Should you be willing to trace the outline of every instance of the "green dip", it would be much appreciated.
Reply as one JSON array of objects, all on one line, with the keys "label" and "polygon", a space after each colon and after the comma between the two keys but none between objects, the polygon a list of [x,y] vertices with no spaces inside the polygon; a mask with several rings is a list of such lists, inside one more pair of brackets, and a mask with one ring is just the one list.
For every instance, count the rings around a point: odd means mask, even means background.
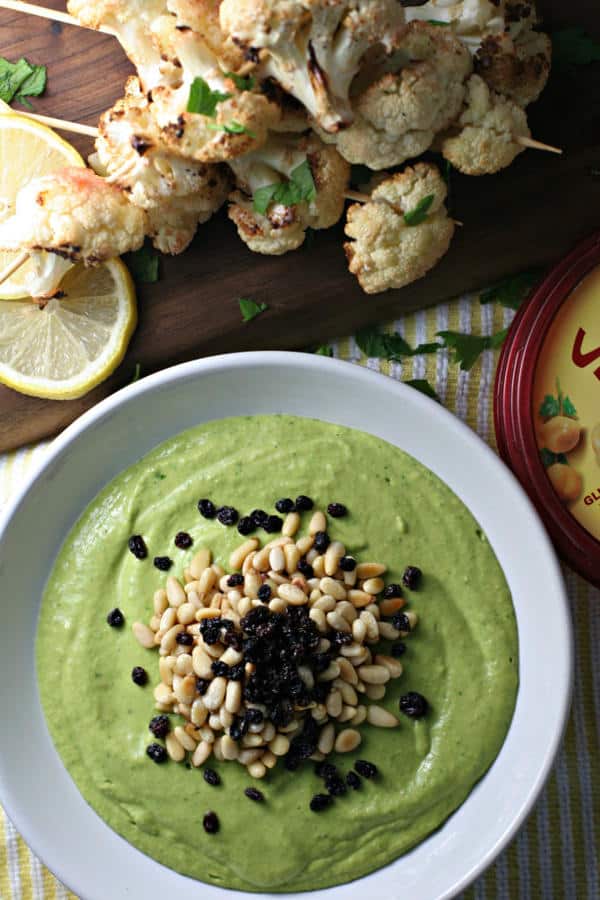
[{"label": "green dip", "polygon": [[[518,686],[518,643],[515,617],[507,584],[494,554],[472,515],[443,482],[405,453],[371,435],[313,420],[282,416],[256,416],[210,422],[172,438],[116,478],[90,504],[65,541],[47,585],[41,609],[37,640],[37,670],[42,703],[55,746],[85,799],[112,828],[145,853],[177,871],[223,887],[278,892],[314,889],[346,882],[386,864],[432,833],[463,801],[499,753],[511,720]],[[131,623],[151,619],[153,593],[167,577],[152,566],[153,555],[169,555],[175,562],[170,574],[180,575],[201,544],[210,547],[222,565],[242,539],[236,530],[202,518],[196,509],[199,497],[234,506],[244,515],[256,507],[272,511],[277,498],[309,494],[320,509],[334,500],[346,504],[349,516],[330,521],[330,533],[362,561],[379,561],[388,565],[387,582],[399,581],[406,565],[419,566],[425,574],[419,591],[405,592],[420,621],[406,648],[403,677],[389,683],[384,706],[398,714],[398,696],[412,689],[423,693],[432,705],[427,717],[416,722],[400,714],[401,726],[390,730],[361,725],[362,745],[355,753],[330,757],[346,773],[359,756],[376,763],[381,774],[318,815],[309,810],[310,797],[323,788],[310,763],[291,774],[279,763],[262,782],[254,782],[239,763],[208,761],[221,774],[222,786],[209,787],[198,770],[170,762],[159,767],[146,756],[149,720],[155,713],[152,692],[158,681],[158,652],[141,649],[131,633]],[[126,549],[129,535],[143,534],[150,557],[140,562]],[[222,827],[217,835],[205,834],[201,819],[207,810],[216,810]],[[126,627],[117,630],[106,625],[106,613],[116,605],[125,613]],[[138,664],[149,670],[150,682],[142,689],[131,682],[131,669]],[[193,535],[194,546],[185,552],[174,547],[173,538],[180,529]],[[243,788],[256,783],[267,798],[261,805],[244,797]]]}]

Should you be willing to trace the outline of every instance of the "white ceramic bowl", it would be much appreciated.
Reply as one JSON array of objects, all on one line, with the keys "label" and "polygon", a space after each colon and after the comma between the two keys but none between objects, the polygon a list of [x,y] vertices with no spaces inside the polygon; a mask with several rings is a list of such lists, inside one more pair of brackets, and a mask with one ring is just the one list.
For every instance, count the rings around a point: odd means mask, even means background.
[{"label": "white ceramic bowl", "polygon": [[3,517],[0,527],[0,592],[3,600],[0,645],[2,732],[0,756],[0,798],[10,817],[31,847],[65,884],[85,900],[221,899],[243,895],[191,881],[151,860],[114,833],[83,800],[59,759],[46,728],[37,691],[33,649],[39,598],[59,547],[78,516],[103,485],[161,441],[199,422],[238,414],[285,413],[317,418],[371,432],[407,451],[441,477],[473,512],[487,534],[506,575],[514,598],[520,641],[520,684],[515,713],[507,738],[495,763],[458,811],[434,834],[399,860],[358,881],[312,894],[314,900],[409,897],[413,900],[437,900],[455,895],[488,866],[516,832],[536,800],[554,760],[568,713],[572,665],[571,625],[561,576],[553,550],[534,510],[512,474],[475,435],[442,407],[410,388],[356,366],[308,354],[252,353],[217,357],[173,367],[127,387],[80,418],[57,439]]}]

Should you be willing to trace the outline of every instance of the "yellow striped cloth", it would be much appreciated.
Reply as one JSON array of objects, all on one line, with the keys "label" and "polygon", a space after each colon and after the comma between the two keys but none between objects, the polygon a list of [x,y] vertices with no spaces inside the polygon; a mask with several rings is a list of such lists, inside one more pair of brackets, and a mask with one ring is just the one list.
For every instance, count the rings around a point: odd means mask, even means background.
[{"label": "yellow striped cloth", "polygon": [[[600,900],[600,878],[598,866],[600,827],[600,764],[598,750],[600,718],[600,594],[568,570],[566,576],[575,625],[576,661],[574,704],[563,747],[550,780],[537,806],[515,840],[486,873],[463,896],[469,900]],[[492,351],[486,351],[470,372],[460,372],[443,351],[434,356],[415,357],[402,364],[363,358],[352,338],[333,342],[334,355],[385,373],[396,379],[428,378],[444,404],[494,446],[492,415],[492,389],[496,358]],[[37,860],[0,810],[0,900],[36,900],[72,897]],[[398,320],[391,325],[413,345],[433,340],[436,331],[448,329],[489,335],[510,323],[511,313],[498,307],[480,305],[476,297],[466,297]],[[44,446],[20,451],[0,459],[0,506],[25,477],[33,459],[44,453]],[[552,698],[542,698],[539,702],[552,702]]]}]

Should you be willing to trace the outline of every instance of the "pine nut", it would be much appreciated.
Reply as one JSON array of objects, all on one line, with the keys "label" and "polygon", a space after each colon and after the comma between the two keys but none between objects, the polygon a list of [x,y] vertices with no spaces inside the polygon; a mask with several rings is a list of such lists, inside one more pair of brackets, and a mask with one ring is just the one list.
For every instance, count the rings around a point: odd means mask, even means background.
[{"label": "pine nut", "polygon": [[253,565],[256,554],[253,550],[246,557],[242,565],[242,572],[245,576],[249,572],[255,567]]},{"label": "pine nut", "polygon": [[264,765],[269,769],[274,768],[277,762],[277,758],[270,750],[266,750],[263,755],[261,760]]},{"label": "pine nut", "polygon": [[389,728],[397,726],[399,724],[399,720],[391,713],[383,707],[376,705],[370,705],[367,710],[367,721],[371,724],[377,727]]},{"label": "pine nut", "polygon": [[405,606],[406,601],[402,598],[398,597],[384,599],[379,605],[380,611],[383,616],[391,616],[393,615]]},{"label": "pine nut", "polygon": [[179,702],[187,705],[192,703],[196,694],[196,677],[193,675],[186,675],[176,687],[174,680],[173,691],[176,697]]},{"label": "pine nut", "polygon": [[415,612],[411,610],[406,613],[410,626],[412,632],[418,623],[418,617]]},{"label": "pine nut", "polygon": [[266,774],[266,768],[262,761],[258,760],[247,766],[247,770],[250,776],[257,779],[263,778]]},{"label": "pine nut", "polygon": [[159,630],[160,622],[160,618],[158,615],[154,615],[150,620],[149,625],[150,629],[154,632],[156,632]]},{"label": "pine nut", "polygon": [[352,572],[343,571],[343,578],[344,584],[348,587],[354,587],[357,582],[357,577],[356,570],[355,568]]},{"label": "pine nut", "polygon": [[356,609],[350,602],[346,600],[341,600],[337,605],[337,611],[351,624],[357,619],[358,615]]},{"label": "pine nut", "polygon": [[219,676],[212,681],[204,697],[204,703],[208,710],[213,711],[219,709],[223,702],[225,695],[227,683],[225,677]]},{"label": "pine nut", "polygon": [[208,724],[206,724],[198,729],[202,740],[212,745],[216,739],[216,737],[213,731]]},{"label": "pine nut", "polygon": [[344,705],[340,714],[337,720],[339,723],[343,723],[353,721],[356,707],[348,705]]},{"label": "pine nut", "polygon": [[325,670],[318,675],[317,680],[321,682],[326,681],[333,681],[334,679],[339,677],[340,673],[339,665],[334,661],[332,661]]},{"label": "pine nut", "polygon": [[395,640],[399,635],[399,633],[390,622],[379,622],[379,633],[382,638],[389,640]]},{"label": "pine nut", "polygon": [[271,570],[276,573],[283,572],[286,566],[284,553],[282,547],[274,547],[269,554],[269,565]]},{"label": "pine nut", "polygon": [[383,590],[385,586],[383,579],[376,577],[370,578],[364,581],[362,586],[362,590],[369,594],[374,596],[380,594]]},{"label": "pine nut", "polygon": [[343,645],[340,649],[340,654],[345,657],[352,659],[363,654],[363,647],[357,643],[353,643],[349,645]]},{"label": "pine nut", "polygon": [[304,536],[299,539],[296,543],[297,548],[302,556],[304,556],[312,549],[314,542],[314,538],[311,536]]},{"label": "pine nut", "polygon": [[294,543],[290,538],[286,537],[280,537],[270,541],[265,545],[265,549],[271,550],[276,547],[282,547],[288,544]]},{"label": "pine nut", "polygon": [[217,575],[213,568],[206,568],[202,573],[198,581],[198,592],[200,595],[205,594],[213,588],[217,581]]},{"label": "pine nut", "polygon": [[275,727],[272,722],[267,722],[267,723],[262,730],[261,735],[263,742],[267,744],[275,737],[276,733]]},{"label": "pine nut", "polygon": [[382,665],[386,667],[390,674],[391,678],[397,678],[401,676],[403,672],[403,667],[400,661],[393,657],[381,654],[377,654],[374,658],[375,665]]},{"label": "pine nut", "polygon": [[321,595],[319,599],[313,604],[313,608],[322,610],[325,612],[330,612],[336,610],[336,601],[332,596],[328,595]]},{"label": "pine nut", "polygon": [[224,759],[223,754],[221,747],[221,739],[220,737],[215,740],[213,747],[213,754],[216,760],[221,761]]},{"label": "pine nut", "polygon": [[367,710],[364,705],[360,705],[356,708],[353,720],[353,724],[358,725],[363,723],[366,719],[367,714]]},{"label": "pine nut", "polygon": [[156,615],[161,616],[163,612],[167,609],[168,605],[168,601],[166,591],[163,589],[159,589],[154,593],[153,600],[153,608]]},{"label": "pine nut", "polygon": [[237,760],[243,765],[249,765],[260,759],[263,754],[263,750],[260,748],[248,748],[240,751]]},{"label": "pine nut", "polygon": [[309,533],[312,537],[318,532],[323,532],[327,530],[327,522],[324,512],[316,510],[312,516],[309,525]]},{"label": "pine nut", "polygon": [[358,670],[358,674],[360,679],[367,684],[385,684],[390,678],[390,673],[386,667],[381,665],[363,665]]},{"label": "pine nut", "polygon": [[280,598],[295,606],[298,606],[306,604],[308,599],[306,595],[299,587],[289,584],[284,584],[279,586],[278,590],[278,594]]},{"label": "pine nut", "polygon": [[253,562],[253,566],[256,571],[260,572],[264,572],[268,570],[269,566],[269,560],[270,550],[268,547],[264,547],[263,549],[257,552],[254,558]]},{"label": "pine nut", "polygon": [[181,762],[185,757],[185,751],[183,747],[176,737],[174,733],[169,733],[166,737],[165,743],[167,752],[171,759],[176,762]]},{"label": "pine nut", "polygon": [[319,587],[323,594],[332,596],[337,601],[345,600],[347,596],[346,590],[342,583],[328,576],[321,578]]},{"label": "pine nut", "polygon": [[133,635],[141,646],[147,649],[152,649],[155,645],[155,636],[151,629],[146,625],[140,622],[133,622],[132,629]]},{"label": "pine nut", "polygon": [[256,734],[248,733],[243,736],[241,743],[244,748],[254,748],[264,746],[265,742],[261,734]]},{"label": "pine nut", "polygon": [[326,618],[329,625],[335,630],[345,633],[351,633],[351,627],[348,621],[337,610],[327,613]]},{"label": "pine nut", "polygon": [[255,572],[248,572],[244,578],[244,593],[246,598],[255,599],[257,598],[259,589],[262,584],[262,578]]},{"label": "pine nut", "polygon": [[358,697],[356,692],[352,685],[341,679],[336,679],[334,682],[334,687],[340,691],[344,703],[351,706],[356,706],[358,702]]},{"label": "pine nut", "polygon": [[203,679],[212,679],[213,675],[211,667],[212,663],[211,657],[206,653],[203,647],[198,645],[199,646],[194,647],[192,654],[192,662],[194,671],[197,676]]},{"label": "pine nut", "polygon": [[225,707],[223,704],[219,711],[219,718],[224,730],[230,728],[234,721],[234,714],[230,713]]},{"label": "pine nut", "polygon": [[252,552],[258,549],[260,542],[257,538],[250,538],[237,547],[231,554],[229,560],[229,565],[230,569],[235,570],[241,569],[246,557]]},{"label": "pine nut", "polygon": [[386,567],[387,566],[372,562],[368,562],[364,563],[360,563],[357,565],[355,570],[357,574],[358,579],[363,580],[383,575],[386,571]]},{"label": "pine nut", "polygon": [[225,703],[225,707],[228,712],[235,714],[239,711],[241,705],[242,695],[242,691],[241,682],[237,681],[229,681],[227,685]]},{"label": "pine nut", "polygon": [[290,745],[289,739],[284,734],[278,734],[268,743],[269,750],[276,756],[283,756],[288,752]]},{"label": "pine nut", "polygon": [[192,623],[195,619],[196,610],[193,604],[186,601],[185,603],[181,604],[177,610],[177,618],[180,624],[187,625]]},{"label": "pine nut", "polygon": [[208,712],[202,698],[198,698],[192,703],[191,710],[191,720],[193,724],[199,727],[204,725],[208,716]]},{"label": "pine nut", "polygon": [[341,713],[343,704],[341,692],[337,690],[332,690],[328,695],[326,699],[326,708],[330,717],[335,718]]},{"label": "pine nut", "polygon": [[222,655],[225,649],[222,644],[218,643],[210,645],[204,644],[204,649],[207,654],[214,659],[219,659]]},{"label": "pine nut", "polygon": [[185,588],[185,585],[193,580],[193,576],[190,571],[189,567],[185,567],[183,570],[183,574],[184,586]]},{"label": "pine nut", "polygon": [[363,608],[372,602],[372,596],[364,591],[356,589],[351,589],[347,592],[347,596],[350,602],[357,608]]},{"label": "pine nut", "polygon": [[218,713],[211,713],[208,719],[208,724],[211,729],[216,732],[223,731],[223,724]]},{"label": "pine nut", "polygon": [[161,638],[167,631],[177,623],[177,610],[171,607],[169,607],[163,614],[160,620],[159,631],[162,632]]},{"label": "pine nut", "polygon": [[318,704],[315,708],[311,710],[311,714],[314,720],[318,722],[326,722],[328,718],[327,711],[324,704]]},{"label": "pine nut", "polygon": [[351,752],[359,746],[361,742],[361,736],[359,732],[353,729],[345,729],[339,733],[334,743],[335,751],[340,753]]},{"label": "pine nut", "polygon": [[246,596],[238,603],[238,613],[240,617],[244,616],[249,612],[252,607],[252,600]]},{"label": "pine nut", "polygon": [[166,591],[170,606],[176,608],[186,601],[186,595],[184,590],[178,579],[172,576],[168,576],[166,584]]},{"label": "pine nut", "polygon": [[213,563],[211,567],[215,573],[217,580],[221,578],[225,573],[225,572],[224,568],[220,565]]},{"label": "pine nut", "polygon": [[362,619],[358,618],[352,622],[352,631],[353,639],[358,643],[362,643],[365,639],[367,634],[367,630],[365,622]]},{"label": "pine nut", "polygon": [[328,755],[333,749],[335,738],[335,729],[333,723],[327,723],[321,730],[318,742],[318,750],[325,755]]},{"label": "pine nut", "polygon": [[352,685],[355,685],[358,681],[358,676],[355,669],[349,661],[346,658],[339,656],[336,661],[340,670],[340,676],[343,681]]},{"label": "pine nut", "polygon": [[284,546],[283,551],[285,559],[285,568],[288,573],[291,574],[296,572],[298,564],[300,560],[300,553],[297,547],[293,544]]},{"label": "pine nut", "polygon": [[182,726],[176,726],[173,733],[178,741],[184,749],[189,752],[195,751],[197,743],[184,729]]},{"label": "pine nut", "polygon": [[382,699],[385,695],[386,691],[385,685],[381,684],[365,684],[365,693],[368,698],[372,700],[378,700]]},{"label": "pine nut", "polygon": [[212,752],[212,744],[203,740],[198,745],[191,758],[191,762],[195,767],[199,767],[208,759]]},{"label": "pine nut", "polygon": [[[311,562],[315,576],[320,578],[325,577],[324,559],[324,555],[317,555]],[[308,562],[308,555],[307,560]]]},{"label": "pine nut", "polygon": [[279,613],[284,612],[287,607],[287,602],[278,597],[272,599],[269,603],[269,608],[272,612]]},{"label": "pine nut", "polygon": [[225,651],[220,658],[220,660],[229,666],[233,666],[239,664],[243,659],[243,653],[237,650],[232,647],[228,647]]},{"label": "pine nut", "polygon": [[191,575],[196,579],[199,579],[203,571],[211,565],[212,557],[211,551],[206,548],[200,548],[196,553],[192,559],[189,567]]},{"label": "pine nut", "polygon": [[320,633],[326,633],[328,629],[328,626],[325,614],[322,609],[312,608],[309,613],[309,618],[314,621],[317,628]]},{"label": "pine nut", "polygon": [[371,613],[378,622],[381,618],[381,614],[379,606],[376,602],[372,602],[367,606],[365,608],[366,611]]},{"label": "pine nut", "polygon": [[319,762],[325,759],[325,755],[318,751],[314,751],[308,758],[312,761]]},{"label": "pine nut", "polygon": [[[175,658],[174,670],[178,675],[183,677],[192,673],[193,669],[193,665],[192,656],[186,652]],[[168,657],[160,659],[168,659]]]},{"label": "pine nut", "polygon": [[341,559],[345,554],[345,547],[340,541],[333,541],[330,544],[325,553],[325,571],[328,576],[334,576],[337,570]]},{"label": "pine nut", "polygon": [[239,751],[237,743],[228,735],[224,735],[221,739],[221,750],[225,760],[233,760],[237,759]]},{"label": "pine nut", "polygon": [[319,553],[316,549],[312,548],[306,555],[306,562],[312,565],[317,558],[319,557]]},{"label": "pine nut", "polygon": [[366,627],[366,641],[376,642],[379,638],[379,625],[373,614],[365,610],[360,613],[360,618],[364,623]]},{"label": "pine nut", "polygon": [[288,537],[294,537],[300,526],[301,518],[298,512],[291,512],[287,514],[282,527],[282,535]]},{"label": "pine nut", "polygon": [[161,657],[159,660],[159,674],[162,682],[170,687],[173,682],[173,671],[171,667],[168,662],[168,657]]}]

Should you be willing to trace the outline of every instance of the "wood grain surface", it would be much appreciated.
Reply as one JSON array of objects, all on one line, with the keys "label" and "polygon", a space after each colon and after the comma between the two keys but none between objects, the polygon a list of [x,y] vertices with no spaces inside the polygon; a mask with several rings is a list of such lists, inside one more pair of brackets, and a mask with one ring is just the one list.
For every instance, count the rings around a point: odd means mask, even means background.
[{"label": "wood grain surface", "polygon": [[[551,264],[600,223],[600,64],[554,74],[540,101],[529,110],[532,133],[538,139],[565,148],[563,157],[531,151],[524,152],[509,169],[495,176],[474,178],[452,175],[452,214],[463,222],[448,254],[426,278],[399,291],[367,297],[345,267],[342,226],[317,233],[312,245],[278,258],[263,257],[247,251],[223,212],[201,228],[192,246],[180,257],[163,259],[159,283],[139,287],[139,325],[123,363],[109,380],[80,400],[63,402],[32,399],[0,386],[0,452],[55,434],[100,399],[131,380],[137,362],[145,374],[178,362],[221,352],[302,347],[347,334],[364,325],[436,303],[526,267]],[[104,35],[2,10],[0,14],[0,54],[12,60],[22,56],[48,66],[48,90],[35,104],[37,112],[91,124],[121,95],[123,83],[131,68],[115,40]],[[547,28],[580,24],[600,38],[600,23],[595,0],[541,0]],[[267,302],[270,310],[248,324],[242,324],[237,300],[241,295]],[[92,145],[83,137],[73,142],[86,154]],[[42,5],[64,10],[64,4],[56,0]]]}]

